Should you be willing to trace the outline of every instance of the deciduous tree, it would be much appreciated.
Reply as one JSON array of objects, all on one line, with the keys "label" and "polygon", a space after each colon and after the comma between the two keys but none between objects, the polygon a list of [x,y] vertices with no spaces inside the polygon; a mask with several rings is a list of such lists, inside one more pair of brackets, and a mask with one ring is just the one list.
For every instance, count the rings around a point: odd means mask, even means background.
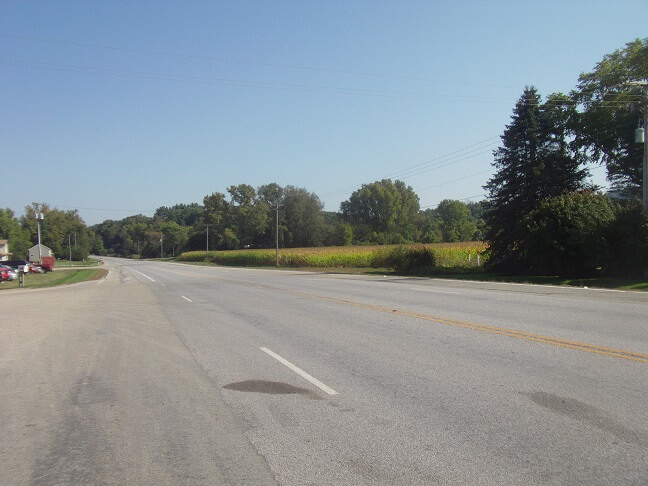
[{"label": "deciduous tree", "polygon": [[613,182],[615,190],[630,197],[641,198],[643,145],[635,143],[634,133],[642,117],[643,102],[642,87],[630,85],[631,81],[648,81],[648,38],[634,40],[625,47],[605,56],[595,67],[592,72],[580,74],[578,87],[571,95],[582,107],[576,132],[576,142],[579,147],[586,149],[591,158],[607,165],[608,179]]},{"label": "deciduous tree", "polygon": [[417,223],[419,208],[419,198],[411,187],[398,180],[394,182],[388,179],[364,185],[353,193],[348,201],[344,201],[341,205],[341,210],[344,217],[353,227],[357,239],[361,242],[388,243],[398,243],[415,241],[417,236]]}]

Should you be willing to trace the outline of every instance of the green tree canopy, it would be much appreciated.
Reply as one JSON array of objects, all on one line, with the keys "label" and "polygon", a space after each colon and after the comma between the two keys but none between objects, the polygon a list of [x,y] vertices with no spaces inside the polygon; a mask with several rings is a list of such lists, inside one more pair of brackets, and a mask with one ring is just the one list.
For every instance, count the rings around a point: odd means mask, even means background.
[{"label": "green tree canopy", "polygon": [[319,199],[314,193],[310,193],[305,189],[292,186],[287,186],[283,192],[283,207],[285,232],[284,239],[284,245],[287,247],[301,247],[322,246],[326,232],[322,211],[323,205]]},{"label": "green tree canopy", "polygon": [[71,251],[73,260],[82,260],[87,258],[93,245],[93,235],[79,215],[77,210],[64,211],[51,207],[46,203],[33,203],[25,208],[25,213],[20,219],[23,229],[27,231],[30,240],[34,245],[38,243],[37,230],[37,214],[42,213],[44,217],[40,223],[41,233],[41,243],[51,248],[55,256],[62,258],[68,257]]},{"label": "green tree canopy", "polygon": [[610,257],[610,248],[607,230],[616,218],[617,204],[604,195],[586,191],[567,194],[541,201],[537,208],[526,215],[523,221],[529,235],[526,245],[529,273],[542,275],[581,276],[594,275],[605,266]]},{"label": "green tree canopy", "polygon": [[631,85],[631,81],[648,81],[648,38],[634,40],[625,47],[605,56],[601,62],[597,63],[594,71],[580,74],[578,88],[572,93],[572,97],[584,108],[577,121],[576,144],[586,150],[593,159],[606,164],[608,177],[617,191],[632,197],[641,197],[643,146],[634,142],[634,131],[642,118],[643,98],[641,87]]},{"label": "green tree canopy", "polygon": [[442,200],[436,209],[436,213],[441,221],[440,228],[443,237],[443,241],[449,242],[464,241],[472,241],[478,230],[477,224],[467,204],[456,200]]},{"label": "green tree canopy", "polygon": [[155,212],[154,217],[156,219],[161,218],[167,221],[172,221],[183,226],[193,226],[203,217],[204,211],[204,207],[196,203],[192,203],[190,204],[178,204],[168,207],[163,206],[158,208]]},{"label": "green tree canopy", "polygon": [[0,239],[7,239],[9,246],[9,250],[12,254],[11,259],[23,259],[27,257],[28,250],[32,246],[29,238],[30,236],[28,231],[23,229],[18,218],[14,217],[14,213],[10,208],[0,209]]},{"label": "green tree canopy", "polygon": [[393,182],[388,179],[364,185],[359,189],[353,192],[349,200],[341,203],[341,211],[345,219],[352,225],[357,239],[362,242],[391,243],[397,243],[415,241],[418,235],[417,230],[418,213],[420,208],[418,197],[412,188],[399,180]]}]

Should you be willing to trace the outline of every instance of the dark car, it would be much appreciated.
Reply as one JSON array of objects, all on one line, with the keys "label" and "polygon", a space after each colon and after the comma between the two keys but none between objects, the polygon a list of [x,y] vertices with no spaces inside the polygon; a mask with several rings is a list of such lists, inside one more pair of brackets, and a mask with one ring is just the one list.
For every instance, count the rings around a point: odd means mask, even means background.
[{"label": "dark car", "polygon": [[27,274],[30,270],[30,262],[26,260],[10,260],[8,261],[3,261],[1,265],[7,266],[12,268],[16,271],[19,271]]}]

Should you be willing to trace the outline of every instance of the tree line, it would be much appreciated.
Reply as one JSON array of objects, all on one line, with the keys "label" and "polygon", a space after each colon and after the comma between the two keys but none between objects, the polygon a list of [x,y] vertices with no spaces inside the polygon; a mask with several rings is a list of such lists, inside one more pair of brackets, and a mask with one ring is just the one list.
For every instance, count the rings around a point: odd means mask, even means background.
[{"label": "tree line", "polygon": [[442,201],[437,208],[421,211],[418,197],[412,188],[401,181],[384,180],[364,185],[352,194],[349,200],[344,202],[340,212],[327,212],[317,195],[303,188],[292,186],[283,187],[275,183],[255,187],[245,184],[229,186],[226,193],[216,192],[205,196],[202,203],[182,204],[158,208],[152,217],[140,215],[131,216],[117,221],[109,220],[90,228],[101,238],[105,252],[123,256],[139,255],[145,257],[177,254],[183,251],[200,250],[223,250],[274,247],[277,241],[277,229],[279,245],[284,248],[365,244],[405,243],[480,240],[484,235],[483,204],[448,200]]},{"label": "tree line", "polygon": [[12,259],[26,259],[30,248],[38,243],[38,222],[37,215],[42,214],[43,218],[40,222],[41,243],[51,249],[56,257],[65,259],[82,260],[86,259],[91,252],[100,253],[104,251],[102,239],[89,229],[76,210],[65,211],[50,207],[47,203],[35,203],[24,208],[24,215],[18,218],[10,208],[0,209],[0,239],[8,240]]}]

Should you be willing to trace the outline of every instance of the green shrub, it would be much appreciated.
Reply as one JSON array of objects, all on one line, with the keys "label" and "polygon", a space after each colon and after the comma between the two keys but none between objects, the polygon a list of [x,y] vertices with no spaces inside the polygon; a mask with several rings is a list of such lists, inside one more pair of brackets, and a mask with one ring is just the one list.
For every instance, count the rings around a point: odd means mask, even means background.
[{"label": "green shrub", "polygon": [[429,270],[435,267],[436,259],[433,250],[425,247],[410,247],[398,246],[391,250],[385,262],[387,267],[392,268],[398,273],[412,273],[417,271],[421,271],[425,269]]},{"label": "green shrub", "polygon": [[615,219],[608,227],[605,234],[609,250],[609,254],[603,267],[605,274],[624,277],[644,277],[648,271],[648,212],[644,211],[642,205],[637,201],[625,205],[618,209]]},{"label": "green shrub", "polygon": [[554,275],[567,277],[576,276],[582,277],[597,274],[608,261],[610,248],[606,235],[607,229],[615,219],[617,204],[602,194],[587,191],[572,193],[544,200],[539,205],[536,209],[527,214],[524,220],[527,232],[524,249],[529,272],[536,275]]}]

